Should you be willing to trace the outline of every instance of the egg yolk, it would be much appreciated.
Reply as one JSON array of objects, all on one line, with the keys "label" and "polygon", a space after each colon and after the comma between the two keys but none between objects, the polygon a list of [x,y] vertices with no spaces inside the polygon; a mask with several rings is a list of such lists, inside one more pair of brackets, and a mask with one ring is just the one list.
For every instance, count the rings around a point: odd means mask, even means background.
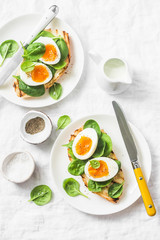
[{"label": "egg yolk", "polygon": [[92,168],[91,164],[90,166],[89,164],[88,171],[89,175],[95,178],[98,178],[103,177],[108,175],[109,171],[108,172],[108,167],[106,163],[107,162],[105,162],[101,160],[99,161],[100,163],[100,167],[97,169]]},{"label": "egg yolk", "polygon": [[57,50],[55,46],[51,44],[47,44],[46,46],[45,44],[46,50],[43,56],[42,57],[43,60],[46,61],[54,61],[57,57],[58,53],[57,55]]},{"label": "egg yolk", "polygon": [[90,150],[92,145],[92,140],[88,137],[84,136],[83,135],[77,143],[76,146],[76,153],[79,155],[83,155],[87,154]]},{"label": "egg yolk", "polygon": [[33,70],[31,72],[31,77],[33,81],[38,82],[42,82],[46,80],[49,76],[49,73],[46,67],[42,65],[38,65],[36,66],[35,66]]}]

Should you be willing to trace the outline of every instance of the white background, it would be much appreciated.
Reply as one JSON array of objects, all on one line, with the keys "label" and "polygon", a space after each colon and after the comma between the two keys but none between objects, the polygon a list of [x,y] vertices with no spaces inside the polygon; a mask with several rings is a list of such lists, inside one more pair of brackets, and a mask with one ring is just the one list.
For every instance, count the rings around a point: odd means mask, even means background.
[{"label": "white background", "polygon": [[[43,13],[48,6],[55,3],[59,5],[60,9],[59,17],[61,17],[76,30],[82,42],[85,53],[85,67],[83,77],[76,88],[65,100],[51,107],[44,108],[43,111],[51,117],[54,125],[54,129],[51,137],[44,144],[37,146],[33,146],[26,143],[19,137],[19,127],[21,118],[29,109],[13,105],[0,97],[0,158],[2,159],[4,155],[11,151],[24,150],[31,152],[36,162],[36,170],[30,180],[23,184],[18,185],[8,182],[0,174],[0,240],[50,240],[52,239],[59,240],[63,239],[68,240],[94,239],[98,240],[135,239],[145,239],[156,240],[160,238],[160,233],[159,229],[160,223],[159,213],[154,217],[151,218],[147,216],[141,198],[129,208],[120,213],[108,216],[93,216],[82,213],[70,207],[52,185],[52,181],[49,169],[49,158],[51,148],[59,132],[55,131],[57,119],[64,114],[70,115],[73,121],[86,114],[106,113],[113,114],[111,103],[112,100],[117,100],[123,107],[130,121],[139,128],[149,144],[152,155],[152,175],[149,183],[149,187],[157,209],[160,208],[160,191],[159,187],[160,179],[160,86],[160,0],[135,0],[131,1],[125,0],[69,0],[65,1],[29,0],[0,0],[0,25],[5,24],[9,20],[15,17],[26,13],[37,12]],[[94,50],[104,57],[118,55],[122,57],[127,61],[132,72],[133,84],[125,93],[115,96],[110,96],[98,87],[95,78],[95,65],[88,55],[89,50]],[[43,207],[39,207],[32,203],[27,202],[31,189],[35,186],[40,184],[46,184],[50,186],[53,191],[53,199],[51,203]]]}]

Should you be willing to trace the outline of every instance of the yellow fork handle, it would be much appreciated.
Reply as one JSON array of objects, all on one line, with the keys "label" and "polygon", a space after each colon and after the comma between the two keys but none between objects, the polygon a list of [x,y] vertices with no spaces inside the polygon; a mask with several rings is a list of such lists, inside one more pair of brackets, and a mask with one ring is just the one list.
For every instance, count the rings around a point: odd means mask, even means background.
[{"label": "yellow fork handle", "polygon": [[156,210],[153,202],[147,185],[142,173],[141,168],[135,168],[134,171],[139,187],[139,189],[140,189],[144,204],[148,215],[150,216],[154,216],[156,214]]}]

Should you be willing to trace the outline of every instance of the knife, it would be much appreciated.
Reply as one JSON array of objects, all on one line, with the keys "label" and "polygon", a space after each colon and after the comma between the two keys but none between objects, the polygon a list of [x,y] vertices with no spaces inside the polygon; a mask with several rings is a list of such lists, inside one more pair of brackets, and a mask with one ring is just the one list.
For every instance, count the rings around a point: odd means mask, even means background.
[{"label": "knife", "polygon": [[[39,23],[36,27],[31,34],[23,44],[25,48],[26,47],[27,47],[29,43],[33,40],[38,33],[45,29],[45,27],[54,19],[57,14],[59,10],[58,6],[54,5],[52,5],[44,15]],[[23,60],[22,56],[23,54],[23,50],[22,45],[17,52],[8,63],[7,66],[3,67],[0,73],[0,85],[2,85],[8,78],[16,68],[21,62]]]},{"label": "knife", "polygon": [[147,213],[149,216],[153,216],[156,214],[156,210],[153,202],[147,185],[143,175],[142,171],[138,162],[138,155],[135,143],[134,142],[130,129],[130,128],[124,115],[120,107],[115,100],[112,103],[116,116],[121,133],[127,150],[130,160],[132,164],[137,182],[142,196],[143,200]]}]

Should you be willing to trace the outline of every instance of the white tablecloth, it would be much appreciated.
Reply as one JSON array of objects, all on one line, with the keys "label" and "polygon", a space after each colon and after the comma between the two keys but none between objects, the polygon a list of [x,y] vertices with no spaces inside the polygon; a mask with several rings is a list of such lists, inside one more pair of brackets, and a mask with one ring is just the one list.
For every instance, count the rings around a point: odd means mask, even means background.
[{"label": "white tablecloth", "polygon": [[[85,52],[85,67],[83,77],[74,91],[64,100],[53,106],[43,109],[51,118],[54,125],[54,129],[51,137],[43,144],[39,146],[29,145],[22,140],[19,135],[19,125],[22,117],[29,109],[17,106],[0,97],[0,155],[1,160],[5,154],[11,151],[24,150],[31,152],[36,162],[36,170],[30,180],[22,184],[17,185],[7,181],[0,174],[0,240],[49,240],[53,239],[58,240],[76,240],[87,239],[106,240],[127,239],[156,240],[160,239],[160,230],[159,232],[160,221],[158,210],[160,207],[160,191],[159,187],[160,179],[160,161],[159,157],[160,153],[160,98],[160,0],[135,0],[131,1],[125,0],[69,0],[65,1],[35,0],[0,0],[1,11],[0,18],[0,25],[5,24],[9,20],[19,15],[34,12],[38,12],[42,13],[50,4],[57,3],[60,7],[59,17],[63,17],[77,32],[83,44]],[[122,212],[108,216],[94,216],[85,214],[74,209],[63,200],[61,196],[52,186],[52,181],[49,169],[49,161],[50,151],[53,144],[60,131],[55,131],[57,119],[64,114],[69,114],[73,121],[84,115],[99,113],[113,113],[111,101],[116,99],[123,107],[130,121],[140,129],[149,144],[152,155],[152,175],[149,183],[149,187],[157,208],[157,215],[151,218],[147,216],[141,198],[130,207]],[[95,65],[88,55],[88,50],[93,50],[104,56],[121,56],[126,59],[132,71],[133,85],[123,94],[114,96],[110,96],[98,87],[95,78]],[[52,202],[45,206],[39,207],[34,204],[27,202],[31,189],[35,186],[40,184],[46,184],[50,186],[53,191],[54,196]]]}]

